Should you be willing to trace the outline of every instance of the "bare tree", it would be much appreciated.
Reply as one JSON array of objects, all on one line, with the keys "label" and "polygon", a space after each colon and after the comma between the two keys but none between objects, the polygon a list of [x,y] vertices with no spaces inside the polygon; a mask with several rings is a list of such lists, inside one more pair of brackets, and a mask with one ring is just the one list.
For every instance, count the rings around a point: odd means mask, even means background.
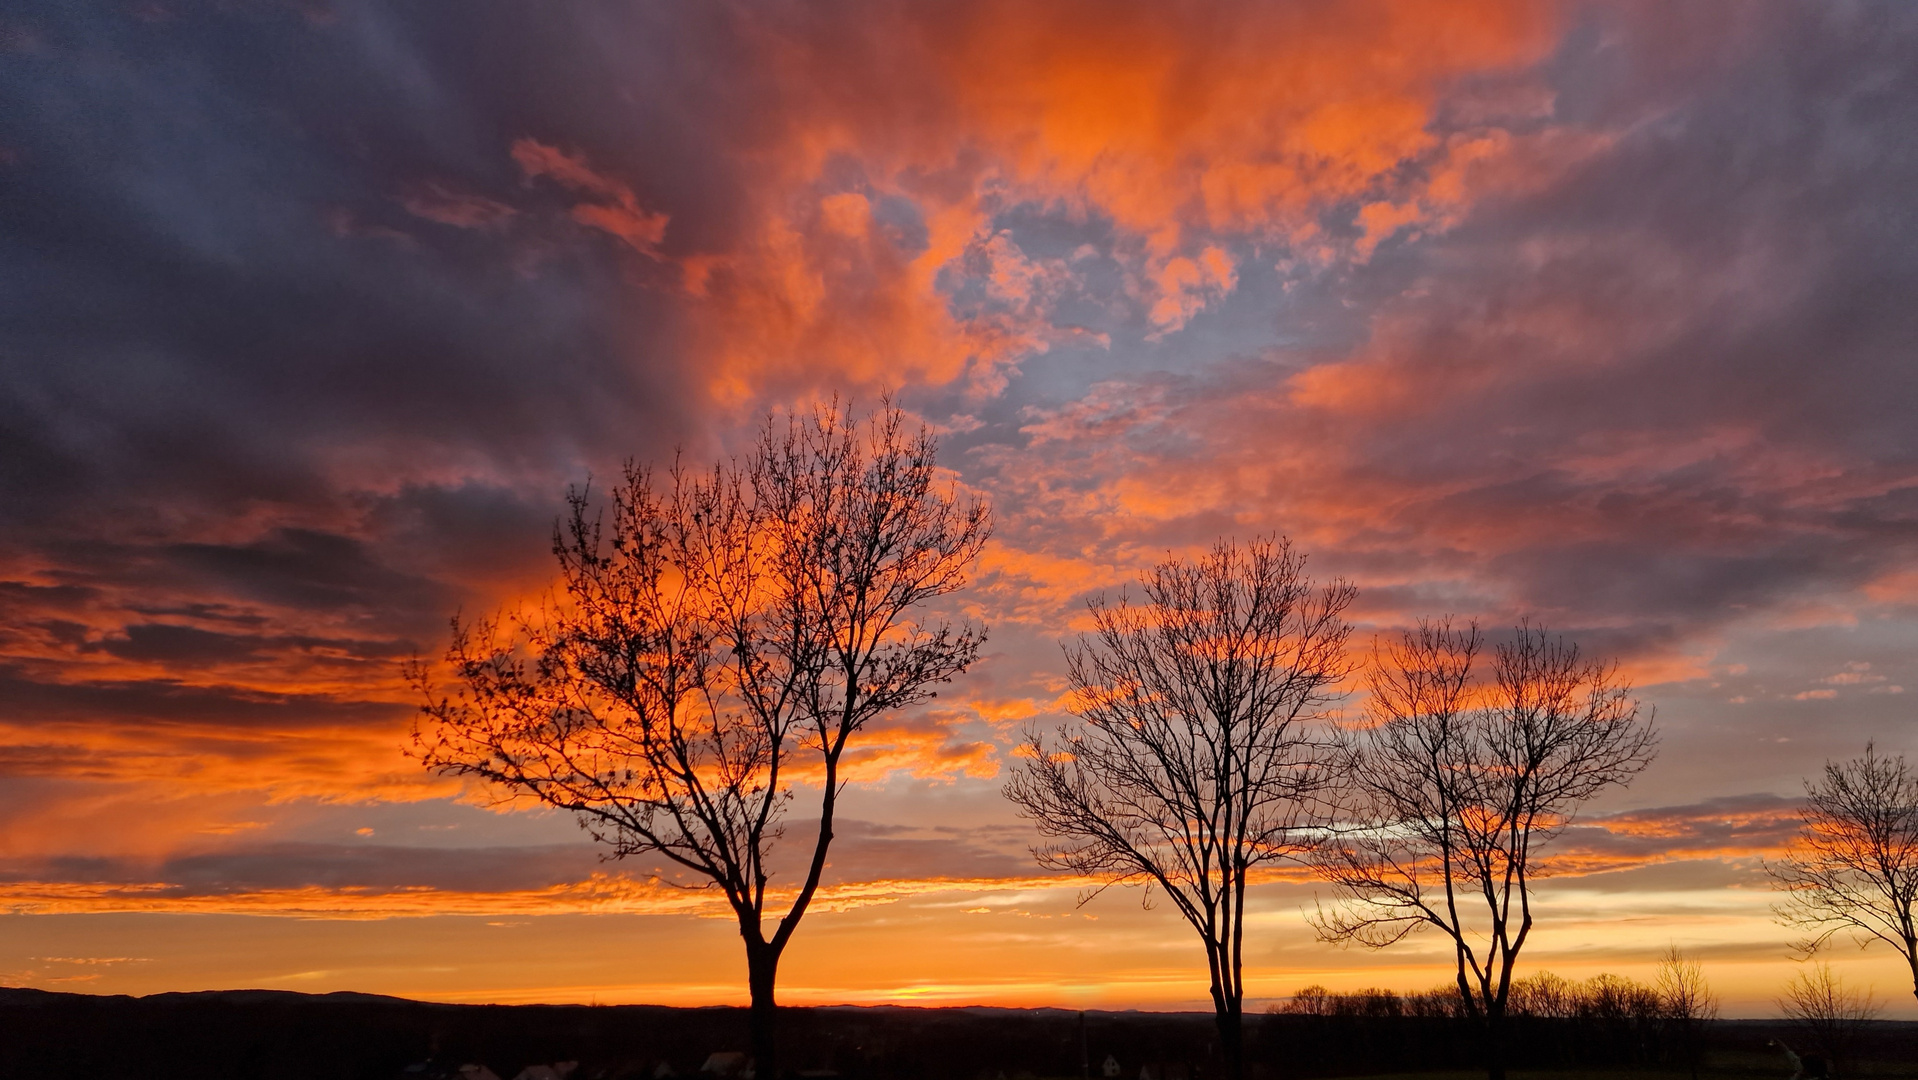
[{"label": "bare tree", "polygon": [[1697,1076],[1704,1027],[1719,1016],[1719,1004],[1704,976],[1702,966],[1695,960],[1685,955],[1675,943],[1668,947],[1657,965],[1654,985],[1663,1019],[1671,1026],[1679,1048],[1694,1080]]},{"label": "bare tree", "polygon": [[[664,486],[646,469],[629,465],[606,522],[581,489],[569,492],[571,514],[554,533],[560,580],[544,608],[507,626],[497,619],[465,624],[456,618],[446,660],[457,676],[451,697],[436,692],[425,665],[414,665],[413,678],[426,697],[413,751],[432,769],[489,780],[508,798],[529,798],[568,811],[616,858],[649,854],[669,860],[697,888],[718,890],[733,912],[746,947],[753,1045],[759,1076],[777,1077],[774,992],[778,962],[820,885],[843,786],[840,763],[850,739],[877,717],[922,702],[976,659],[984,631],[918,622],[916,608],[961,587],[991,528],[987,508],[958,498],[936,473],[934,438],[922,427],[912,433],[890,403],[860,422],[834,404],[780,424],[769,418],[751,458],[694,476],[676,467]],[[818,791],[818,823],[798,887],[774,888],[772,857],[797,781]]]},{"label": "bare tree", "polygon": [[1456,986],[1467,1008],[1482,1019],[1488,1076],[1502,1080],[1504,1020],[1516,962],[1533,926],[1532,892],[1538,848],[1568,825],[1580,804],[1608,787],[1624,784],[1650,763],[1657,742],[1648,718],[1612,666],[1585,660],[1576,647],[1526,624],[1495,650],[1490,685],[1478,687],[1473,676],[1484,639],[1474,624],[1458,630],[1448,621],[1426,622],[1379,650],[1369,678],[1368,727],[1351,734],[1341,766],[1351,798],[1342,823],[1318,849],[1314,862],[1342,901],[1315,918],[1322,939],[1383,949],[1428,926],[1446,934],[1454,948]]},{"label": "bare tree", "polygon": [[1116,883],[1141,883],[1161,890],[1203,940],[1221,1044],[1234,1077],[1241,1074],[1244,910],[1249,876],[1256,867],[1302,850],[1312,796],[1326,780],[1322,749],[1309,727],[1348,671],[1344,649],[1350,630],[1342,615],[1357,593],[1342,581],[1317,589],[1303,572],[1305,558],[1283,538],[1238,545],[1223,540],[1198,562],[1168,559],[1142,577],[1145,603],[1092,601],[1093,639],[1067,651],[1073,710],[1084,724],[1060,727],[1056,742],[1029,732],[1026,757],[1004,792],[1052,843],[1033,849],[1041,865]]},{"label": "bare tree", "polygon": [[[1807,1076],[1828,1074],[1841,1076],[1851,1063],[1851,1052],[1858,1035],[1882,1010],[1871,992],[1850,990],[1826,963],[1817,963],[1798,973],[1786,986],[1777,1004],[1782,1014],[1806,1033],[1812,1046],[1822,1053],[1827,1070],[1807,1069],[1809,1055],[1801,1059],[1800,1074]],[[1788,1055],[1795,1056],[1790,1048],[1780,1043],[1778,1047]]]},{"label": "bare tree", "polygon": [[1865,945],[1876,939],[1894,947],[1906,961],[1918,996],[1918,922],[1914,922],[1914,906],[1918,904],[1918,775],[1909,770],[1903,756],[1880,757],[1869,742],[1862,757],[1844,762],[1827,762],[1821,779],[1806,782],[1807,803],[1801,813],[1802,828],[1795,844],[1781,861],[1766,865],[1776,884],[1789,894],[1777,910],[1782,921],[1813,931],[1800,948],[1809,955],[1840,931],[1854,931]]},{"label": "bare tree", "polygon": [[[1550,971],[1542,971],[1513,981],[1508,998],[1507,1011],[1511,1014],[1558,1020],[1573,1019],[1585,1011],[1586,997],[1583,987]],[[1448,994],[1456,1003],[1460,999],[1454,985]]]}]

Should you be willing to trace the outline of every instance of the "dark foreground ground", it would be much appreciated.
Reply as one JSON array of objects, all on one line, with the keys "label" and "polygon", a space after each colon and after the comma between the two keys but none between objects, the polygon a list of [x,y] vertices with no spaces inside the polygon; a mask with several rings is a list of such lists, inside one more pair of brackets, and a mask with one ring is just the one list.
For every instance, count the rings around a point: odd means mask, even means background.
[{"label": "dark foreground ground", "polygon": [[[711,1053],[744,1048],[746,1019],[739,1008],[679,1009],[642,1006],[451,1006],[356,994],[309,995],[263,991],[105,997],[0,988],[0,1078],[311,1080],[427,1080],[478,1062],[508,1080],[529,1066],[576,1060],[572,1080],[635,1080],[665,1075],[694,1076]],[[1165,1076],[1207,1080],[1220,1072],[1210,1015],[1104,1012],[1081,1014],[1062,1010],[863,1008],[786,1009],[782,1042],[789,1069],[856,1080],[1017,1080],[1080,1075],[1082,1039],[1094,1078],[1110,1055],[1124,1080],[1136,1080],[1148,1064]],[[1513,1080],[1688,1080],[1694,1052],[1702,1080],[1786,1079],[1789,1072],[1765,1043],[1776,1036],[1799,1043],[1783,1025],[1751,1021],[1718,1022],[1689,1050],[1652,1026],[1537,1020],[1514,1035]],[[1255,1075],[1271,1080],[1343,1076],[1471,1079],[1478,1054],[1469,1027],[1415,1017],[1248,1017],[1248,1059]],[[1918,1024],[1884,1023],[1861,1035],[1845,1076],[1918,1077]]]}]

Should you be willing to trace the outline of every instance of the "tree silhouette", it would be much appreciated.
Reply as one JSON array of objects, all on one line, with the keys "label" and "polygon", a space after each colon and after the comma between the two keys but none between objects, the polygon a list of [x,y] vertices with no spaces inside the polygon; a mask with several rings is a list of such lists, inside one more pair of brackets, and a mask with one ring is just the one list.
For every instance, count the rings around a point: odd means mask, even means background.
[{"label": "tree silhouette", "polygon": [[1844,762],[1827,762],[1821,779],[1806,782],[1807,803],[1801,813],[1802,827],[1795,843],[1781,861],[1766,865],[1777,885],[1789,893],[1777,910],[1782,921],[1814,931],[1812,937],[1800,945],[1807,954],[1815,951],[1839,931],[1852,930],[1867,944],[1874,939],[1891,945],[1905,960],[1912,975],[1914,995],[1918,995],[1918,926],[1914,922],[1914,905],[1918,903],[1918,776],[1910,771],[1902,755],[1881,758],[1869,742],[1862,757]]},{"label": "tree silhouette", "polygon": [[[1852,1051],[1858,1036],[1882,1012],[1875,997],[1871,992],[1848,989],[1827,963],[1816,963],[1801,971],[1787,983],[1777,1003],[1782,1014],[1810,1038],[1811,1045],[1822,1053],[1824,1069],[1819,1071],[1807,1057],[1801,1059],[1800,1073],[1808,1077],[1828,1074],[1841,1076],[1848,1074]],[[1791,1050],[1781,1044],[1779,1048],[1791,1055]]]},{"label": "tree silhouette", "polygon": [[[559,586],[540,610],[515,620],[455,621],[446,660],[457,676],[453,695],[438,694],[424,664],[411,673],[426,699],[413,750],[431,769],[490,780],[506,798],[528,797],[571,813],[613,856],[662,855],[702,888],[718,890],[736,917],[747,953],[753,1048],[759,1076],[778,1077],[774,1031],[776,966],[821,883],[842,788],[841,759],[851,738],[878,717],[919,703],[976,660],[984,631],[916,620],[922,604],[961,588],[990,531],[990,511],[940,483],[933,436],[922,426],[911,432],[890,402],[860,422],[832,404],[803,417],[769,418],[751,458],[694,476],[676,466],[663,486],[644,468],[629,464],[606,521],[583,490],[569,491],[570,514],[554,532]],[[798,780],[818,792],[818,824],[798,888],[775,888],[770,859]]]},{"label": "tree silhouette", "polygon": [[1316,865],[1344,902],[1315,918],[1322,939],[1383,949],[1426,927],[1438,928],[1454,945],[1455,979],[1462,1000],[1483,1022],[1485,1057],[1490,1080],[1504,1080],[1503,1025],[1516,961],[1534,923],[1531,898],[1537,848],[1568,825],[1578,805],[1607,787],[1624,783],[1650,763],[1657,742],[1648,720],[1612,666],[1584,660],[1576,647],[1527,625],[1496,649],[1490,686],[1475,686],[1474,671],[1483,642],[1477,627],[1441,621],[1422,624],[1379,652],[1369,677],[1368,725],[1348,739],[1340,768],[1352,798],[1341,827],[1316,851]]},{"label": "tree silhouette", "polygon": [[1197,563],[1168,558],[1143,577],[1145,604],[1092,602],[1092,639],[1067,653],[1073,708],[1084,724],[1060,727],[1056,743],[1029,732],[1025,758],[1004,792],[1052,843],[1033,849],[1041,865],[1100,879],[1105,885],[1139,881],[1160,888],[1203,940],[1221,1044],[1233,1076],[1242,1075],[1243,933],[1248,875],[1261,864],[1294,854],[1311,841],[1306,832],[1312,796],[1326,781],[1321,749],[1307,728],[1347,671],[1343,648],[1351,630],[1342,617],[1356,591],[1340,581],[1319,590],[1303,574],[1304,557],[1283,540],[1256,540],[1242,548],[1224,540]]},{"label": "tree silhouette", "polygon": [[1672,1027],[1690,1074],[1696,1080],[1702,1047],[1703,1028],[1719,1016],[1719,1004],[1704,975],[1702,966],[1695,960],[1685,955],[1674,942],[1661,957],[1656,970],[1654,987],[1658,997],[1661,1015]]}]

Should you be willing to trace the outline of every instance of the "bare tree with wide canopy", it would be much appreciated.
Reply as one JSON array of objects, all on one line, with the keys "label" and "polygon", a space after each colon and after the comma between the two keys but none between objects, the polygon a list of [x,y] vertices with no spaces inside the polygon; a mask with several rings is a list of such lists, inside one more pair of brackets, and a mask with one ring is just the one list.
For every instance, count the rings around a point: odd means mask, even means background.
[{"label": "bare tree with wide canopy", "polygon": [[1242,1075],[1243,943],[1247,886],[1253,869],[1309,846],[1313,797],[1326,781],[1322,747],[1311,726],[1348,670],[1343,649],[1351,629],[1342,617],[1356,591],[1342,581],[1317,589],[1303,572],[1305,559],[1285,540],[1260,540],[1241,546],[1223,541],[1198,562],[1167,559],[1142,577],[1145,603],[1092,601],[1093,635],[1066,655],[1074,710],[1084,723],[1060,727],[1056,742],[1029,732],[1025,757],[1004,791],[1053,843],[1033,849],[1041,865],[1112,883],[1141,883],[1161,890],[1203,940],[1221,1044],[1233,1076]]},{"label": "bare tree with wide canopy", "polygon": [[1719,1002],[1707,981],[1701,964],[1672,943],[1661,957],[1656,969],[1654,985],[1663,1019],[1672,1029],[1691,1076],[1697,1080],[1705,1028],[1719,1017]]},{"label": "bare tree with wide canopy", "polygon": [[1526,624],[1495,649],[1490,686],[1477,686],[1474,672],[1484,641],[1475,624],[1460,629],[1445,620],[1423,623],[1379,651],[1369,676],[1368,724],[1347,740],[1341,768],[1351,801],[1339,826],[1314,855],[1318,868],[1344,902],[1315,917],[1323,939],[1384,949],[1429,926],[1447,935],[1454,948],[1456,986],[1467,1009],[1483,1021],[1485,1059],[1491,1080],[1503,1079],[1503,1025],[1516,962],[1534,924],[1532,897],[1539,848],[1568,825],[1579,805],[1608,787],[1624,784],[1649,764],[1657,743],[1649,718],[1610,665],[1584,659],[1576,647]]},{"label": "bare tree with wide canopy", "polygon": [[1823,1060],[1809,1054],[1800,1056],[1781,1040],[1773,1040],[1769,1044],[1782,1052],[1801,1077],[1851,1076],[1852,1052],[1860,1035],[1882,1012],[1874,992],[1851,989],[1827,962],[1815,962],[1800,970],[1785,986],[1776,1003],[1782,1015],[1810,1039],[1810,1048],[1818,1050]]},{"label": "bare tree with wide canopy", "polygon": [[1918,996],[1918,929],[1913,910],[1918,904],[1918,776],[1909,769],[1903,756],[1882,757],[1869,742],[1862,757],[1843,762],[1827,762],[1821,778],[1806,782],[1806,804],[1801,813],[1802,827],[1794,845],[1781,860],[1766,867],[1779,887],[1789,892],[1777,910],[1782,921],[1813,932],[1801,947],[1810,954],[1840,931],[1854,931],[1865,945],[1876,939],[1895,948],[1906,962]]},{"label": "bare tree with wide canopy", "polygon": [[[842,789],[841,757],[853,736],[880,716],[915,705],[976,660],[984,631],[919,621],[918,608],[961,587],[990,532],[990,511],[978,501],[962,500],[936,470],[936,441],[923,426],[912,432],[891,403],[857,421],[835,404],[767,424],[751,457],[695,476],[676,467],[663,485],[647,469],[629,465],[606,520],[581,489],[569,492],[571,514],[555,532],[559,587],[539,611],[514,620],[455,621],[447,660],[457,677],[450,697],[436,691],[423,664],[412,672],[426,699],[414,749],[430,769],[489,780],[508,798],[527,797],[569,812],[615,857],[662,856],[700,888],[717,889],[733,912],[746,947],[754,1056],[760,1077],[777,1077],[775,984],[778,963],[821,883]],[[776,889],[771,859],[798,782],[816,794],[818,819],[801,880]]]}]

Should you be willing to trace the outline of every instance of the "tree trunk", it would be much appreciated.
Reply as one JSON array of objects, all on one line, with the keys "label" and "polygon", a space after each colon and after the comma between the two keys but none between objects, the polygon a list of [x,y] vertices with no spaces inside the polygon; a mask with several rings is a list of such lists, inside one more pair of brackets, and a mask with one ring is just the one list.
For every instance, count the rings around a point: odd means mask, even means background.
[{"label": "tree trunk", "polygon": [[775,999],[775,984],[779,952],[769,944],[747,942],[749,972],[751,1049],[756,1080],[779,1080],[776,1038],[777,1009]]},{"label": "tree trunk", "polygon": [[1484,1040],[1485,1058],[1488,1080],[1506,1080],[1505,1041],[1505,1019],[1503,1008],[1496,1004],[1487,1004],[1484,1016]]},{"label": "tree trunk", "polygon": [[1243,1051],[1242,997],[1227,988],[1236,983],[1236,971],[1231,970],[1231,957],[1227,946],[1207,937],[1208,960],[1212,971],[1211,995],[1215,1006],[1215,1021],[1227,1076],[1232,1080],[1243,1080]]},{"label": "tree trunk", "polygon": [[1233,999],[1220,1004],[1215,1013],[1215,1019],[1220,1039],[1220,1043],[1225,1062],[1226,1073],[1230,1080],[1242,1080],[1244,1075],[1243,1060],[1243,1036],[1242,1003]]}]

